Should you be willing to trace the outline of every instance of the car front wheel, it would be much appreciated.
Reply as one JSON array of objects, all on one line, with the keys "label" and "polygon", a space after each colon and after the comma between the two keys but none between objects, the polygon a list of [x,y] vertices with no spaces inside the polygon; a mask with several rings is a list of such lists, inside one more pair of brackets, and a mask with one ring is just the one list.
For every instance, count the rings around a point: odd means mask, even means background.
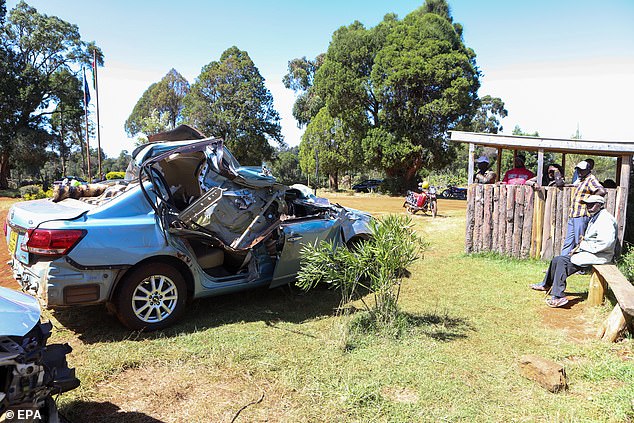
[{"label": "car front wheel", "polygon": [[179,318],[184,309],[187,297],[187,289],[183,276],[173,267],[165,264],[151,263],[139,267],[126,276],[122,286],[114,300],[117,310],[117,317],[127,327],[133,330],[143,329],[150,331],[162,329],[171,325]]}]

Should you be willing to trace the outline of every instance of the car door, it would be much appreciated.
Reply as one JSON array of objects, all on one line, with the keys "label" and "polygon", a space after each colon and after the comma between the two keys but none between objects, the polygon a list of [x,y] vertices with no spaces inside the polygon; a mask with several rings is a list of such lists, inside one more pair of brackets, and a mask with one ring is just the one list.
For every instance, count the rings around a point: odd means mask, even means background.
[{"label": "car door", "polygon": [[329,219],[312,217],[310,218],[299,219],[284,223],[282,227],[284,239],[284,244],[281,255],[276,265],[270,287],[272,288],[286,284],[292,281],[295,277],[300,267],[301,257],[301,251],[304,245],[310,244],[314,244],[321,241],[328,241],[335,240],[340,242],[340,226],[337,219]]}]

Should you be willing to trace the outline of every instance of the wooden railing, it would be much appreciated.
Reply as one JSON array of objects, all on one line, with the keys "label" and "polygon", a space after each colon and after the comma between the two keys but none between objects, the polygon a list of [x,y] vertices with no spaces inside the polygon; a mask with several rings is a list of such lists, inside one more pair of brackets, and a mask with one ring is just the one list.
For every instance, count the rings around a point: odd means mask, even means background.
[{"label": "wooden railing", "polygon": [[[566,231],[572,191],[572,187],[557,188],[553,187],[535,187],[519,185],[493,185],[471,184],[468,189],[465,249],[467,253],[491,251],[518,258],[534,258],[549,259],[560,253]],[[606,209],[616,216],[619,227],[619,240],[622,240],[625,217],[623,213],[619,213],[619,208],[624,209],[625,196],[621,195],[621,188],[607,189]]]}]

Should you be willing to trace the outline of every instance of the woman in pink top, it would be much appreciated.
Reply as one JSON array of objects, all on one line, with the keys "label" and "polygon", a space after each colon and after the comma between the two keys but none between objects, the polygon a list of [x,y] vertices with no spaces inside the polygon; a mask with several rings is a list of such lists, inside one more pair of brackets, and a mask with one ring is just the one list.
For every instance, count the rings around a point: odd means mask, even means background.
[{"label": "woman in pink top", "polygon": [[515,167],[507,171],[501,183],[510,184],[515,184],[522,185],[526,183],[526,181],[536,176],[529,170],[525,168],[525,156],[521,154],[518,154],[515,159]]}]

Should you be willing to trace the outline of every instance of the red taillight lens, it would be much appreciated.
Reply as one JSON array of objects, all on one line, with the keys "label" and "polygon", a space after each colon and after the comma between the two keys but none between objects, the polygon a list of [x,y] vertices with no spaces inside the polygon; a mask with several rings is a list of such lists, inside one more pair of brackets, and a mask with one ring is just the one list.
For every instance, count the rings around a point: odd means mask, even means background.
[{"label": "red taillight lens", "polygon": [[25,244],[22,245],[26,247],[27,252],[40,255],[65,255],[82,239],[87,231],[81,230],[40,229],[29,229],[27,233]]},{"label": "red taillight lens", "polygon": [[8,223],[6,219],[4,222],[4,225],[3,227],[5,238],[7,234]]}]

